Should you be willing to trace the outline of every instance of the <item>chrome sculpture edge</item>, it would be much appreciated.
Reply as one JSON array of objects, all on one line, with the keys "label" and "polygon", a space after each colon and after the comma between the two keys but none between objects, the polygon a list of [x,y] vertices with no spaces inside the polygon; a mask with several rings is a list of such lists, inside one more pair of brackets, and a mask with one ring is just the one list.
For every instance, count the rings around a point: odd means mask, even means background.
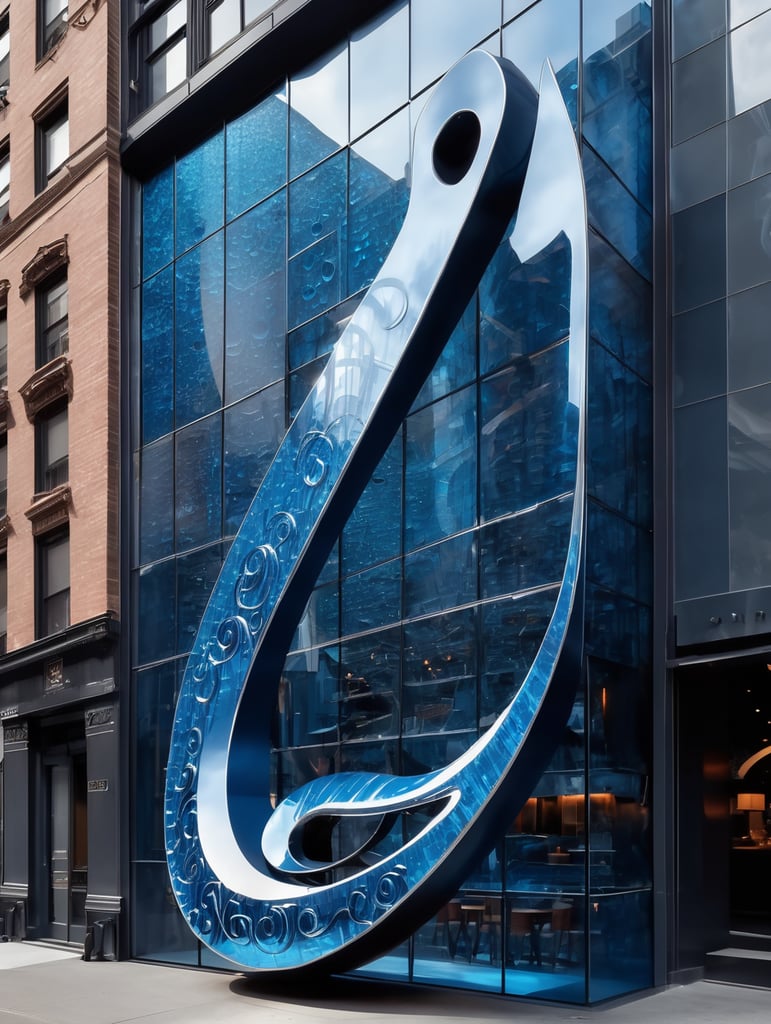
[{"label": "chrome sculpture edge", "polygon": [[[539,101],[519,71],[482,51],[473,51],[452,68],[437,87],[416,127],[411,198],[404,225],[386,262],[330,356],[328,365],[288,431],[234,541],[207,606],[180,690],[168,764],[165,815],[168,867],[176,899],[192,930],[210,948],[246,969],[264,972],[344,969],[359,965],[401,940],[451,896],[475,862],[496,840],[503,811],[510,816],[524,802],[551,755],[556,730],[565,721],[581,666],[585,379],[588,298],[586,202],[574,133],[550,66],[544,70]],[[272,809],[269,781],[270,725],[282,663],[314,582],[343,524],[479,282],[523,192],[511,245],[525,261],[563,232],[571,246],[570,399],[578,413],[578,436],[571,530],[563,581],[541,646],[519,692],[490,729],[461,757],[442,769],[416,778],[344,773],[313,781]],[[392,815],[427,804],[441,807],[417,836],[373,865],[356,864],[350,876],[318,885],[319,872],[334,865],[306,857],[301,836],[309,821],[321,815]]]}]

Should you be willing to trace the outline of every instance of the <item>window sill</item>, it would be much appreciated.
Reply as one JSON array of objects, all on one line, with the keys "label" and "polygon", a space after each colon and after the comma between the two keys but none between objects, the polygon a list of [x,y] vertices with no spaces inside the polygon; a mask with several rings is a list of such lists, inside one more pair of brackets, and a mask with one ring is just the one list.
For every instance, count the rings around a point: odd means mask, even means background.
[{"label": "window sill", "polygon": [[69,522],[69,515],[72,504],[72,494],[69,484],[63,484],[50,491],[33,495],[31,507],[25,511],[25,516],[31,521],[33,537],[50,531]]},{"label": "window sill", "polygon": [[28,420],[33,424],[41,411],[60,399],[71,400],[73,392],[73,383],[71,363],[67,355],[61,355],[52,360],[36,371],[22,386],[19,390],[25,405],[25,409]]}]

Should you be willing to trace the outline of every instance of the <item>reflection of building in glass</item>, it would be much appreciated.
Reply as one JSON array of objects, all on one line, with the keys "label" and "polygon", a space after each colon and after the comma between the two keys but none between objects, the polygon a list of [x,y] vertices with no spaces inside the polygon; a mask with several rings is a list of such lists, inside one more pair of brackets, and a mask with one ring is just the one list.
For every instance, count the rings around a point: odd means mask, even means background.
[{"label": "reflection of building in glass", "polygon": [[[124,713],[131,722],[131,868],[126,900],[131,956],[227,967],[194,939],[176,910],[165,866],[162,797],[171,721],[184,663],[222,559],[283,435],[399,231],[410,187],[410,137],[427,92],[454,61],[478,44],[514,61],[534,83],[549,56],[580,142],[589,203],[591,290],[584,665],[569,722],[555,733],[552,760],[524,807],[501,819],[500,838],[452,901],[398,948],[365,970],[373,975],[582,1003],[638,990],[712,966],[708,955],[770,910],[744,886],[733,901],[725,878],[752,876],[765,855],[743,815],[740,794],[771,794],[766,758],[739,772],[769,741],[768,638],[768,363],[764,330],[769,284],[767,233],[771,84],[757,48],[771,33],[769,6],[623,0],[478,0],[373,0],[332,16],[323,4],[206,3],[127,5],[124,166],[128,180],[124,458],[130,483],[123,540],[128,632]],[[523,266],[505,242],[347,523],[319,579],[288,654],[273,719],[272,791],[277,801],[305,781],[345,769],[415,773],[439,767],[466,751],[517,691],[539,645],[555,600],[569,519],[574,422],[565,416],[569,260],[563,239]],[[367,826],[328,837],[333,854],[361,842]],[[667,215],[666,124],[671,123],[671,222]],[[672,43],[672,97],[664,86],[665,39]],[[41,110],[41,133],[57,127],[62,108]],[[422,825],[417,815],[397,823],[406,838]],[[18,735],[5,728],[5,764]]]}]

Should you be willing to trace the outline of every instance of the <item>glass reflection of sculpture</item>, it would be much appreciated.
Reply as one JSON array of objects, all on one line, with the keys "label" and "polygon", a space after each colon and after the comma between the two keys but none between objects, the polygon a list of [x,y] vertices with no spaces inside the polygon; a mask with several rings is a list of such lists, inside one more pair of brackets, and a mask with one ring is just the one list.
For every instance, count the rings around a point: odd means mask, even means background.
[{"label": "glass reflection of sculpture", "polygon": [[[583,451],[587,292],[585,195],[573,130],[550,67],[544,69],[540,99],[515,67],[476,50],[459,62],[437,86],[415,129],[410,203],[403,227],[382,269],[333,350],[326,368],[290,427],[230,550],[200,625],[178,700],[168,766],[165,815],[167,858],[176,900],[195,934],[212,949],[246,969],[268,972],[347,969],[365,962],[399,942],[450,897],[536,783],[567,715],[580,666],[582,618]],[[270,729],[284,658],[311,591],[332,545],[476,287],[520,200],[511,244],[521,261],[536,255],[558,236],[567,238],[571,255],[570,341],[564,436],[570,439],[575,477],[563,579],[546,632],[521,689],[482,737],[444,768],[415,777],[349,772],[318,777],[272,808],[270,789]],[[405,813],[418,823],[407,840],[387,854],[373,854],[376,844]],[[334,855],[329,837],[336,827],[347,839]]]}]

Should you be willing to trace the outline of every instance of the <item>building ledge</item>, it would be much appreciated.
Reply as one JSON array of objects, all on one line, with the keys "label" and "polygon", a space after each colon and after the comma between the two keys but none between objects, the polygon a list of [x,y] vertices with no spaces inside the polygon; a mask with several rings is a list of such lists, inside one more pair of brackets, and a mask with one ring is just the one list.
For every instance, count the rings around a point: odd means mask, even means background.
[{"label": "building ledge", "polygon": [[31,522],[33,536],[37,536],[63,525],[69,521],[69,514],[72,503],[71,487],[67,484],[63,484],[48,492],[38,493],[33,496],[30,508],[26,510],[25,515]]},{"label": "building ledge", "polygon": [[61,399],[71,400],[73,392],[73,379],[70,359],[65,355],[60,355],[35,371],[19,390],[25,405],[25,410],[29,421],[34,423],[37,416],[44,408]]},{"label": "building ledge", "polygon": [[25,299],[32,292],[34,288],[53,272],[69,263],[67,238],[66,234],[63,238],[39,248],[35,256],[23,268],[21,272],[21,283],[19,289],[20,298]]},{"label": "building ledge", "polygon": [[[84,646],[112,641],[119,635],[119,623],[116,613],[109,611],[94,618],[80,622],[59,633],[43,638],[0,656],[0,682],[4,682],[6,678],[27,670],[31,667],[41,665],[52,658],[59,657],[73,650]],[[8,714],[7,708],[2,720],[17,716]]]}]

